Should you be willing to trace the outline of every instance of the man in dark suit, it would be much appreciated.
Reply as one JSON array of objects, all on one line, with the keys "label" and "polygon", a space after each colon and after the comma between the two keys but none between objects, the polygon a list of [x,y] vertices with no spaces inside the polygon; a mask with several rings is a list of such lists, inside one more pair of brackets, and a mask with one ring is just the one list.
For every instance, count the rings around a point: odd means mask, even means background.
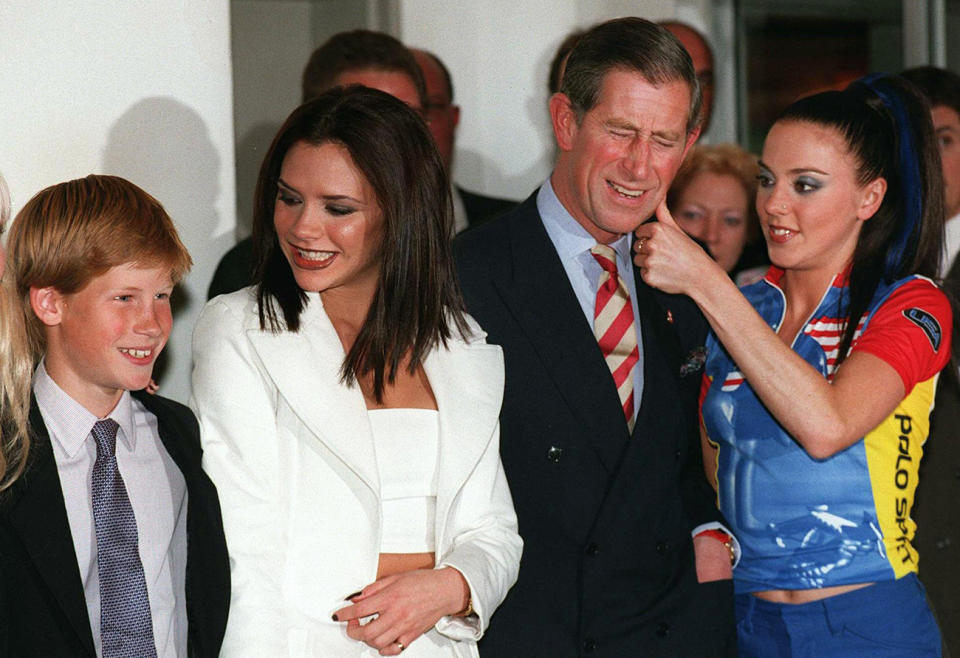
[{"label": "man in dark suit", "polygon": [[912,516],[918,525],[914,542],[920,557],[919,575],[926,588],[939,622],[944,642],[954,656],[960,655],[960,508],[960,496],[960,380],[957,369],[960,362],[960,258],[956,257],[960,249],[960,76],[948,70],[925,66],[904,71],[902,76],[915,84],[926,97],[931,107],[931,116],[938,139],[944,183],[947,238],[942,269],[944,276],[942,286],[950,299],[954,311],[953,360],[941,374],[937,389],[929,436],[924,446],[924,456],[920,466],[918,487]]},{"label": "man in dark suit", "polygon": [[697,421],[697,402],[706,326],[690,299],[658,293],[644,284],[631,259],[631,232],[654,213],[698,132],[699,93],[689,56],[667,30],[639,18],[624,18],[596,26],[581,37],[568,60],[561,91],[550,99],[550,110],[560,155],[549,181],[516,209],[456,239],[456,258],[467,307],[488,334],[488,341],[503,347],[507,376],[501,418],[501,453],[525,543],[518,581],[494,617],[481,645],[482,655],[495,657],[534,656],[714,656],[735,654],[731,574],[735,544],[722,528],[712,492],[704,477]]},{"label": "man in dark suit", "polygon": [[[460,107],[454,103],[454,91],[452,79],[448,69],[436,55],[426,50],[410,49],[423,74],[426,91],[426,102],[424,106],[424,114],[446,170],[452,181],[454,151],[457,127],[460,119]],[[470,227],[474,227],[516,206],[516,201],[482,195],[452,184],[451,189],[454,205],[454,230],[456,234]]]}]

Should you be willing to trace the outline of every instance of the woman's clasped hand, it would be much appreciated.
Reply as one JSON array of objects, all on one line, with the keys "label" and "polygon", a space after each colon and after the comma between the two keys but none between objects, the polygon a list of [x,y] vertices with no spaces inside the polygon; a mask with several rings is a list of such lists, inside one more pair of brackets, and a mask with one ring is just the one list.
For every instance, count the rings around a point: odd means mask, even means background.
[{"label": "woman's clasped hand", "polygon": [[381,655],[397,655],[417,638],[432,627],[440,617],[467,610],[469,602],[469,591],[463,578],[454,568],[413,570],[385,577],[371,584],[348,599],[352,602],[334,613],[334,621],[345,622],[347,635],[380,651]]}]

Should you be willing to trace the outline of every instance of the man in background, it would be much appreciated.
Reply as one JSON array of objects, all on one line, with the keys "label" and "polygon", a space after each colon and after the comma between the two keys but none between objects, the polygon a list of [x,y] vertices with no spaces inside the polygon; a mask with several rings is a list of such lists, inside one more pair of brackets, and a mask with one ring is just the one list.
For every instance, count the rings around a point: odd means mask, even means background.
[{"label": "man in background", "polygon": [[709,129],[712,113],[714,93],[714,57],[706,37],[690,25],[676,21],[663,21],[658,23],[674,35],[691,56],[696,76],[700,86],[702,96],[701,135],[705,134]]}]

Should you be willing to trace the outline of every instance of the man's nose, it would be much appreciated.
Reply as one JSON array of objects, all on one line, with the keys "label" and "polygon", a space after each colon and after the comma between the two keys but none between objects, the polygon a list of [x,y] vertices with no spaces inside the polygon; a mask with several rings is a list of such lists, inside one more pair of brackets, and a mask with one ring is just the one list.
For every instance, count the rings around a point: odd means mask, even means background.
[{"label": "man's nose", "polygon": [[640,138],[636,138],[631,141],[622,163],[624,168],[633,180],[640,180],[645,178],[649,172],[650,156],[650,148],[648,142],[644,139]]}]

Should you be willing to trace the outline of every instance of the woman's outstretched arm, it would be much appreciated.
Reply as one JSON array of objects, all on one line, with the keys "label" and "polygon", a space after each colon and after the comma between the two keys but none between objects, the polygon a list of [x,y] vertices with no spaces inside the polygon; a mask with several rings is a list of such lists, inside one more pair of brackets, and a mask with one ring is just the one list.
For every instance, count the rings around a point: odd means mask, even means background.
[{"label": "woman's outstretched arm", "polygon": [[838,369],[831,384],[789,347],[760,316],[718,265],[676,225],[662,203],[657,212],[658,222],[645,224],[638,229],[635,247],[643,247],[634,257],[645,282],[666,292],[686,294],[697,303],[716,334],[756,393],[773,415],[814,459],[824,459],[850,446],[890,415],[906,393],[904,382],[897,370],[879,357],[867,352],[853,352]]}]

